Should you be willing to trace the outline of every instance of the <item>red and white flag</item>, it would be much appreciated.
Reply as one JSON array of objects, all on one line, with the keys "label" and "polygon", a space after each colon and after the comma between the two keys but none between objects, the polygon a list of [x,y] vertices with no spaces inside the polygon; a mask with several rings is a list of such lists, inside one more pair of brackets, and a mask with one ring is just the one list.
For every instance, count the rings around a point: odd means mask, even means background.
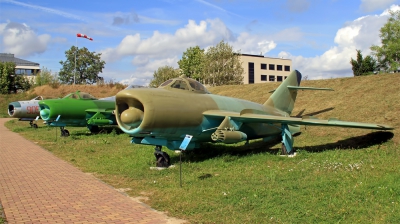
[{"label": "red and white flag", "polygon": [[80,37],[88,39],[91,41],[93,41],[93,39],[92,38],[87,36],[88,35],[78,33],[77,36],[78,37]]}]

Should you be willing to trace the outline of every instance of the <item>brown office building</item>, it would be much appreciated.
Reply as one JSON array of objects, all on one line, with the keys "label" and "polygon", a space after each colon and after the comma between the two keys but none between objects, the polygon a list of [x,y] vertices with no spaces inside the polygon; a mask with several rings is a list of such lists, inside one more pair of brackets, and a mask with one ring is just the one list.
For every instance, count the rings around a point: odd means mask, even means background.
[{"label": "brown office building", "polygon": [[276,58],[268,57],[264,57],[263,55],[259,55],[241,54],[240,57],[242,64],[243,69],[244,67],[244,72],[243,77],[244,75],[243,83],[246,84],[260,83],[269,82],[281,82],[289,75],[292,70],[292,63],[291,59]]}]

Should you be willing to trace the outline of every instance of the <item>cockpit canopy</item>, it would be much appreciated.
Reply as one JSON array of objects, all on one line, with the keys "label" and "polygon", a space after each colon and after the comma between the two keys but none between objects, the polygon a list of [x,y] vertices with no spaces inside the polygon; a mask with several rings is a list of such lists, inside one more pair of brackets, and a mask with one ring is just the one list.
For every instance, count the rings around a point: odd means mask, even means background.
[{"label": "cockpit canopy", "polygon": [[199,82],[193,79],[182,76],[181,77],[168,80],[161,84],[158,88],[166,88],[177,89],[186,90],[192,92],[210,94],[210,92]]},{"label": "cockpit canopy", "polygon": [[90,94],[85,92],[76,91],[75,93],[71,93],[65,96],[63,99],[76,99],[93,100],[97,100],[97,98],[96,98]]}]

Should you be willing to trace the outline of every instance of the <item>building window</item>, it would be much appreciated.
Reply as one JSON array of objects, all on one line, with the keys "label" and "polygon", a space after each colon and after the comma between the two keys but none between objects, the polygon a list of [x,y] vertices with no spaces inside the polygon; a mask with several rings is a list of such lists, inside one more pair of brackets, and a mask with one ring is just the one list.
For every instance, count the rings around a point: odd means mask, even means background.
[{"label": "building window", "polygon": [[263,64],[262,62],[261,67],[261,69],[266,70],[267,68],[267,64]]},{"label": "building window", "polygon": [[269,70],[275,70],[275,65],[273,64],[269,64]]},{"label": "building window", "polygon": [[284,77],[281,76],[277,76],[277,82],[282,82],[284,80],[282,78]]},{"label": "building window", "polygon": [[290,66],[286,65],[284,67],[284,71],[290,71]]},{"label": "building window", "polygon": [[270,82],[274,82],[275,80],[275,76],[273,75],[269,75],[269,80]]},{"label": "building window", "polygon": [[284,79],[287,79],[287,76],[285,76]]},{"label": "building window", "polygon": [[15,69],[15,74],[18,75],[25,75],[29,76],[34,74],[32,73],[34,73],[32,69]]},{"label": "building window", "polygon": [[261,81],[267,81],[267,75],[261,75]]},{"label": "building window", "polygon": [[277,71],[282,71],[283,70],[282,65],[277,65]]},{"label": "building window", "polygon": [[253,62],[249,62],[248,65],[248,76],[249,84],[253,84],[254,82],[254,64]]}]

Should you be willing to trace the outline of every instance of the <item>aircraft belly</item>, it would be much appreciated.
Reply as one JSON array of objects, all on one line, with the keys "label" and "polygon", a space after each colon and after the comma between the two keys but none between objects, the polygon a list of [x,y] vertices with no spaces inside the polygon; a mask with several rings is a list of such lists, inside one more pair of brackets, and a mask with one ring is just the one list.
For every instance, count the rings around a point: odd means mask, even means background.
[{"label": "aircraft belly", "polygon": [[249,140],[250,139],[254,139],[263,138],[268,136],[280,134],[281,132],[280,125],[274,124],[275,125],[270,124],[260,123],[250,123],[242,126],[240,130],[241,131],[247,134]]},{"label": "aircraft belly", "polygon": [[62,119],[64,120],[59,119],[61,120],[51,122],[50,125],[51,126],[62,127],[66,126],[75,127],[87,127],[86,120],[78,119]]}]

